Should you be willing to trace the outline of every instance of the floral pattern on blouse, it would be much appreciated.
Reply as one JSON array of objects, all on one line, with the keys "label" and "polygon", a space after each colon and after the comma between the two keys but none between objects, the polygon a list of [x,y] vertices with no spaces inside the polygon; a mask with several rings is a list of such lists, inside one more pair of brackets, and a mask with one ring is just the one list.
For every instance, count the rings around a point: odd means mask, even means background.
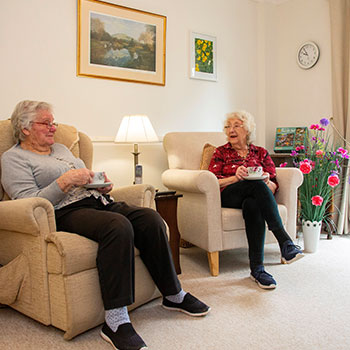
[{"label": "floral pattern on blouse", "polygon": [[[270,180],[274,182],[277,186],[276,191],[278,188],[278,183],[276,177],[276,171],[275,166],[267,150],[262,147],[256,146],[252,144],[249,145],[249,151],[246,157],[242,157],[234,150],[229,142],[224,145],[217,147],[212,157],[208,170],[215,174],[218,179],[226,178],[235,175],[238,167],[242,165],[246,167],[255,166],[262,166],[264,172],[268,172],[270,175]],[[221,191],[225,188],[226,187],[222,187]]]}]

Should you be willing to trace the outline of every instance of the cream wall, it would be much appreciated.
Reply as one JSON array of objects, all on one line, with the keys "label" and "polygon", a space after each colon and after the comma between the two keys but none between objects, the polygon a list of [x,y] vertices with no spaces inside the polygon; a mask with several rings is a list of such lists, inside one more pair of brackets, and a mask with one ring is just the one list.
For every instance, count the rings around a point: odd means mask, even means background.
[{"label": "cream wall", "polygon": [[[272,152],[276,127],[283,126],[308,126],[324,117],[330,116],[332,112],[331,85],[330,27],[328,0],[288,0],[277,6],[268,4],[264,7],[265,15],[265,31],[266,43],[265,47],[266,57],[266,82],[265,87],[266,101],[266,147]],[[316,42],[320,49],[320,58],[316,66],[308,70],[300,69],[296,61],[297,50],[302,43],[310,40]]]},{"label": "cream wall", "polygon": [[[100,79],[76,77],[76,42],[77,2],[73,0],[50,1],[46,0],[1,0],[0,22],[1,64],[2,70],[0,82],[2,101],[0,108],[0,118],[5,119],[10,115],[16,103],[23,99],[37,99],[49,101],[54,104],[56,120],[75,125],[94,139],[113,139],[122,117],[127,114],[137,113],[148,114],[160,139],[167,131],[221,130],[225,113],[242,107],[255,114],[257,110],[257,30],[256,26],[257,10],[256,3],[249,0],[176,0],[121,0],[114,3],[167,16],[166,75],[166,87]],[[195,80],[189,78],[189,37],[191,30],[216,36],[218,49],[218,82]],[[116,185],[126,185],[132,183],[132,146],[118,145],[111,143],[95,143],[94,170],[106,170]],[[141,146],[140,162],[144,165],[144,181],[162,188],[160,174],[167,166],[166,158],[161,144]]]},{"label": "cream wall", "polygon": [[[95,140],[112,140],[123,115],[141,112],[149,116],[160,139],[169,131],[220,131],[225,113],[237,109],[246,109],[255,115],[258,127],[257,143],[272,149],[276,126],[306,125],[331,112],[330,87],[329,23],[327,0],[290,0],[277,5],[267,1],[237,0],[151,0],[120,0],[113,3],[167,16],[166,75],[166,87],[90,78],[76,77],[76,26],[77,2],[73,0],[48,1],[44,0],[0,0],[0,63],[2,68],[0,82],[0,120],[9,117],[16,103],[23,99],[40,99],[53,103],[57,121],[75,125]],[[216,36],[218,48],[218,82],[195,80],[189,78],[189,37],[191,30]],[[94,170],[105,170],[116,185],[126,185],[132,183],[132,145],[117,145],[110,142],[95,142]],[[162,143],[141,146],[140,162],[144,165],[144,181],[162,189],[161,174],[167,165]],[[322,48],[320,62],[310,71],[302,71],[296,64],[296,51],[301,42],[312,39]]]}]

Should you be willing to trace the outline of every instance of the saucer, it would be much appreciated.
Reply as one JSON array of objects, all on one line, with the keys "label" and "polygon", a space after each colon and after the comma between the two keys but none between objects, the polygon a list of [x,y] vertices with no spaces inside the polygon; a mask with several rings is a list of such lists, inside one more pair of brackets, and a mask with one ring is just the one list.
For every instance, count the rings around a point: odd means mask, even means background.
[{"label": "saucer", "polygon": [[265,175],[249,176],[242,177],[246,180],[262,180],[267,178],[269,176],[265,174]]},{"label": "saucer", "polygon": [[112,182],[107,182],[103,183],[91,183],[84,185],[84,187],[90,189],[97,188],[101,188],[106,187],[112,184]]}]

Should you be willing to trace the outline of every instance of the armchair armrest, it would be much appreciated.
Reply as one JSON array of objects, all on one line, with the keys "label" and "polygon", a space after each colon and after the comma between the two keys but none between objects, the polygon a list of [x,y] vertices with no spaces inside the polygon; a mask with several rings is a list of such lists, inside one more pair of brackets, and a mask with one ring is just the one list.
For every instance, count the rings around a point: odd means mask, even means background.
[{"label": "armchair armrest", "polygon": [[[205,170],[197,170],[175,169],[169,169],[162,173],[162,180],[164,185],[170,189],[172,189],[187,192],[200,193],[215,194],[220,194],[218,181],[214,174],[209,171]],[[221,196],[216,196],[219,198]]]},{"label": "armchair armrest", "polygon": [[14,200],[0,201],[0,229],[3,230],[11,231],[29,234],[35,236],[51,232],[56,230],[56,225],[55,220],[54,209],[51,203],[46,199],[38,197],[31,198],[26,198]]},{"label": "armchair armrest", "polygon": [[291,200],[296,203],[297,199],[297,191],[298,187],[302,184],[303,180],[303,176],[300,170],[296,168],[276,168],[277,178],[279,185],[279,189],[276,194],[276,201],[281,204],[289,206]]},{"label": "armchair armrest", "polygon": [[91,269],[96,267],[96,259],[98,244],[91,240],[77,234],[58,231],[56,232],[52,232],[45,236],[45,241],[48,242],[48,257],[47,261],[49,273],[60,274],[67,276],[79,272]]},{"label": "armchair armrest", "polygon": [[[169,169],[162,173],[162,181],[164,185],[170,189],[181,192],[183,196],[179,202],[178,219],[178,223],[182,238],[208,251],[217,251],[222,249],[222,222],[220,190],[219,184],[215,175],[207,170]],[[210,235],[206,234],[209,230],[212,234]],[[194,236],[193,232],[198,232]]]},{"label": "armchair armrest", "polygon": [[115,189],[110,193],[113,198],[117,201],[124,201],[131,205],[143,207],[148,207],[155,208],[154,200],[155,194],[155,189],[152,185],[144,184],[136,184],[138,185],[126,186],[120,187]]},{"label": "armchair armrest", "polygon": [[303,180],[303,176],[300,170],[296,168],[276,168],[277,178],[279,185],[279,189],[275,196],[277,203],[282,204],[286,206],[288,210],[288,218],[286,228],[287,232],[293,237],[295,237],[296,233],[297,209],[298,197],[298,187],[302,184]]}]

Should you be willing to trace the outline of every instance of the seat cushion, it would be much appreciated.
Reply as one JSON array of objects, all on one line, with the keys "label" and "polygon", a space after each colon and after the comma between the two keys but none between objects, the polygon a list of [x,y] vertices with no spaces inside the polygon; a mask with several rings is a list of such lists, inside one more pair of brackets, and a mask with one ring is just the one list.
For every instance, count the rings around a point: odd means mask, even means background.
[{"label": "seat cushion", "polygon": [[[241,209],[222,208],[222,218],[223,230],[226,231],[245,230],[245,225]],[[287,208],[283,205],[278,205],[279,212],[282,219],[282,223],[285,224],[287,219]]]},{"label": "seat cushion", "polygon": [[[96,268],[96,260],[98,244],[91,240],[73,233],[61,232],[54,232],[47,235],[46,240],[48,242],[47,259],[48,272],[55,274],[62,274],[66,276],[90,269]],[[135,247],[135,257],[139,255],[139,251]]]}]

